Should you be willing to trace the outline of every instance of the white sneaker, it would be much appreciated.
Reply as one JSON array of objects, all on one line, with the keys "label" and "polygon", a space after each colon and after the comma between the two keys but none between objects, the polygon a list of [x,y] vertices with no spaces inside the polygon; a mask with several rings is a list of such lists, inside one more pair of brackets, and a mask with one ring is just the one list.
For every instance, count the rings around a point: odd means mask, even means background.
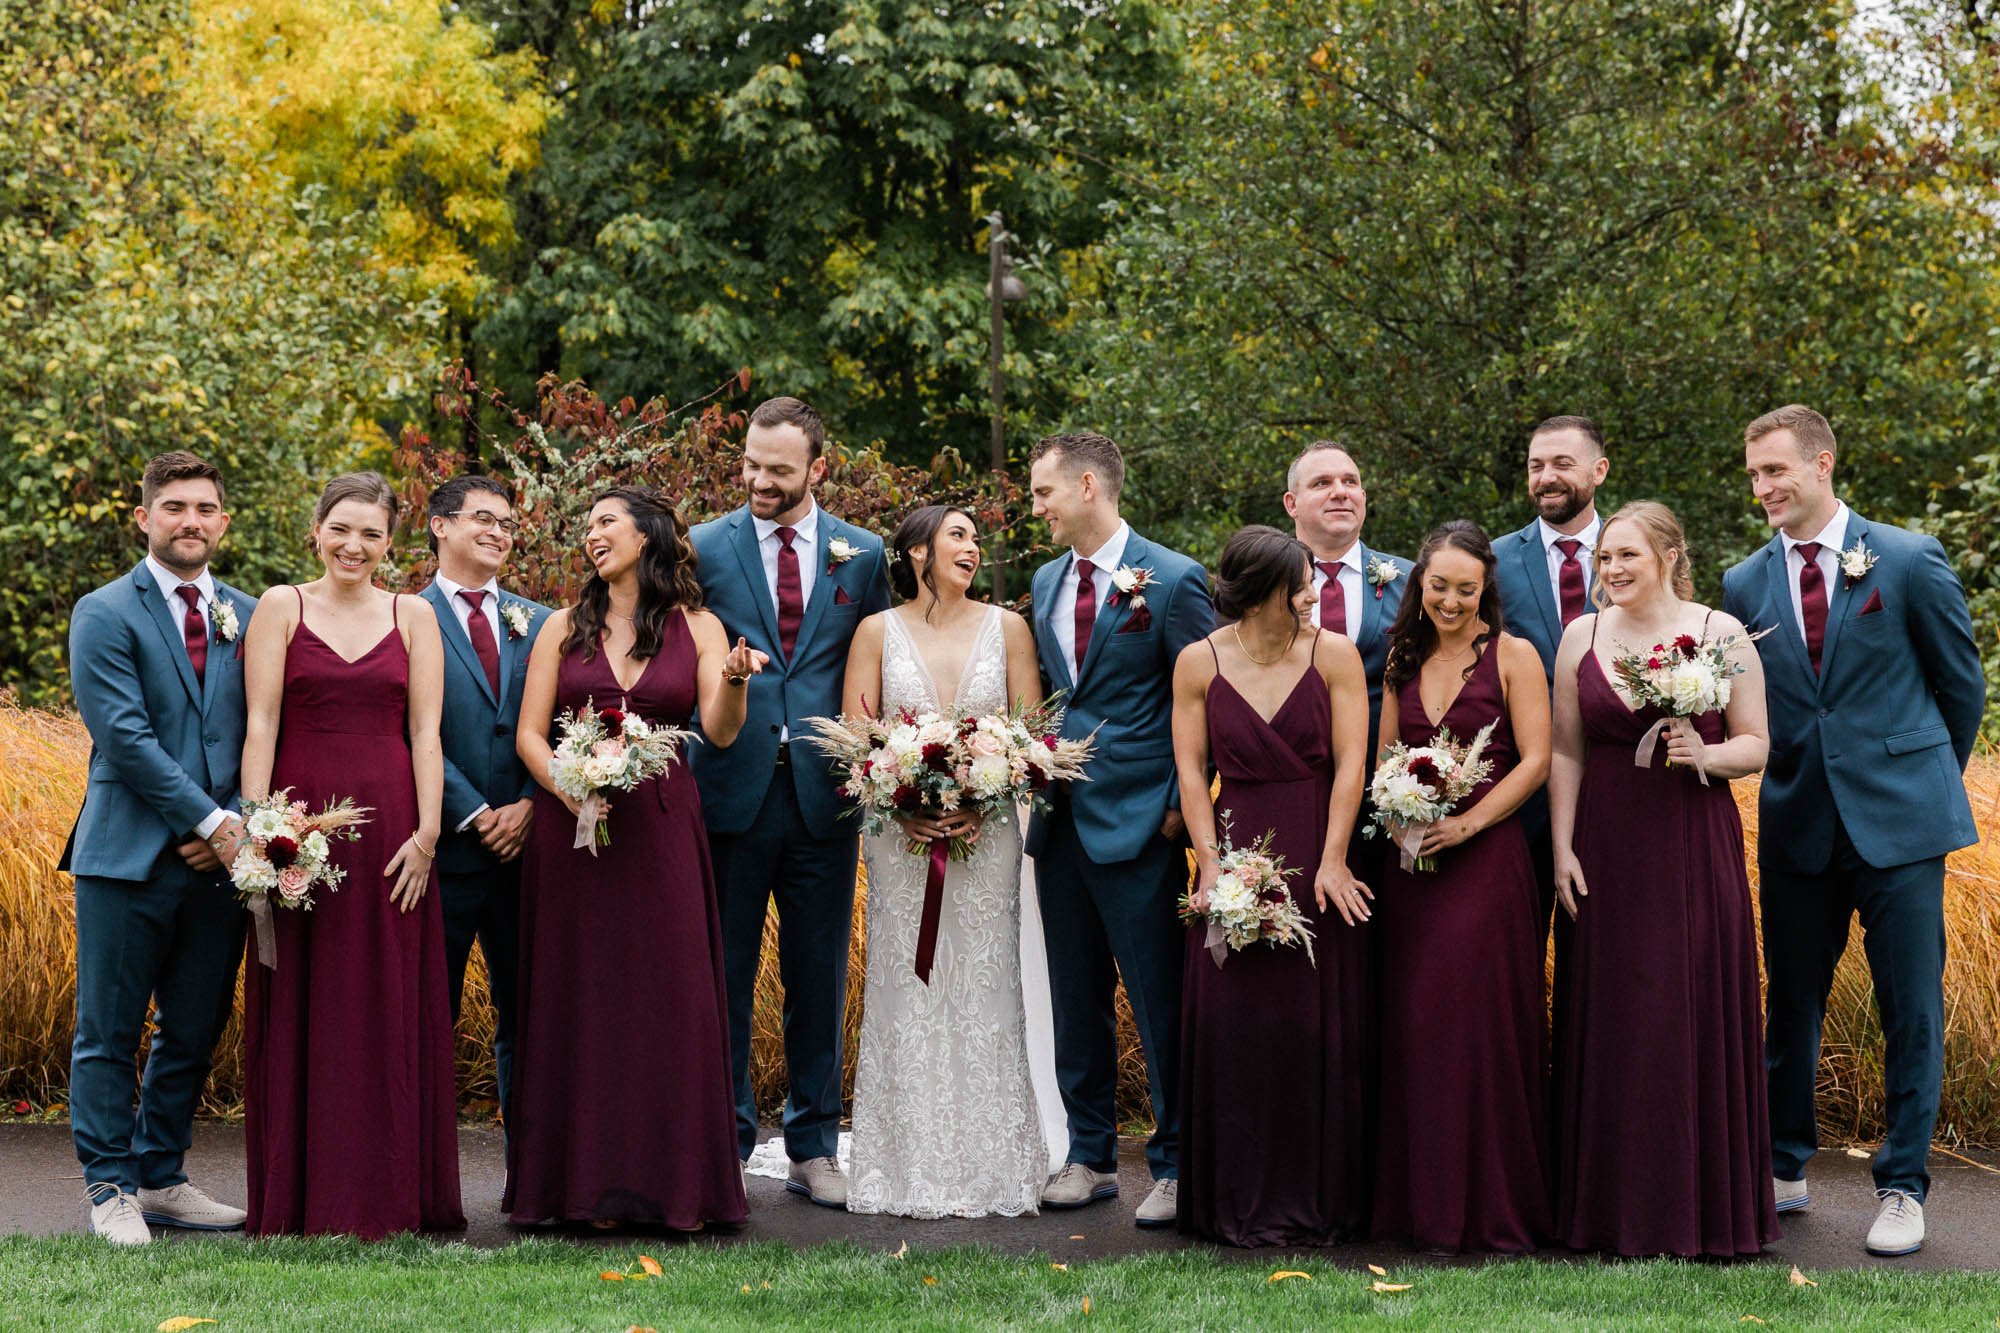
[{"label": "white sneaker", "polygon": [[1066,1162],[1048,1181],[1041,1194],[1042,1206],[1053,1209],[1074,1209],[1102,1199],[1115,1197],[1120,1191],[1115,1173],[1098,1172],[1076,1162]]},{"label": "white sneaker", "polygon": [[185,1182],[161,1190],[141,1189],[136,1196],[145,1222],[154,1225],[206,1231],[225,1231],[242,1228],[247,1218],[245,1210],[218,1203],[195,1185]]},{"label": "white sneaker", "polygon": [[1177,1220],[1177,1193],[1178,1181],[1174,1178],[1163,1178],[1156,1181],[1150,1194],[1135,1211],[1134,1224],[1141,1228],[1160,1228],[1172,1226]]},{"label": "white sneaker", "polygon": [[1871,1254],[1888,1257],[1908,1255],[1920,1250],[1926,1237],[1922,1203],[1905,1191],[1891,1189],[1876,1191],[1882,1203],[1866,1239],[1865,1248]]},{"label": "white sneaker", "polygon": [[152,1238],[135,1196],[106,1181],[90,1187],[87,1193],[91,1201],[90,1224],[92,1233],[113,1244],[125,1246],[143,1246],[149,1244]]},{"label": "white sneaker", "polygon": [[786,1184],[788,1191],[806,1196],[812,1203],[831,1208],[845,1208],[848,1198],[848,1183],[835,1157],[823,1157],[791,1163]]},{"label": "white sneaker", "polygon": [[1809,1194],[1807,1184],[1803,1177],[1796,1181],[1788,1181],[1774,1177],[1773,1181],[1776,1207],[1776,1212],[1783,1213],[1806,1209],[1809,1203]]}]

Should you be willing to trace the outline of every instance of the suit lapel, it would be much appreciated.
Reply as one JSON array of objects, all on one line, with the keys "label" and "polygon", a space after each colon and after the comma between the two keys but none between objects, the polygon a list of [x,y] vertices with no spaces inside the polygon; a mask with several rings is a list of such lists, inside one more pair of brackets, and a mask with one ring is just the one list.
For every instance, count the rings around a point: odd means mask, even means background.
[{"label": "suit lapel", "polygon": [[[1796,669],[1808,680],[1816,678],[1804,645],[1802,629],[1792,603],[1787,553],[1781,538],[1775,536],[1765,549],[1766,559],[1766,602],[1774,621],[1773,635],[1783,641]],[[1822,661],[1826,657],[1823,644]]]},{"label": "suit lapel", "polygon": [[433,582],[420,594],[432,603],[442,636],[469,675],[491,703],[498,704],[483,665],[479,662],[465,630],[461,625],[454,610],[440,588]]},{"label": "suit lapel", "polygon": [[746,506],[731,516],[731,541],[742,569],[751,599],[773,653],[782,657],[772,589],[763,567],[756,531]]},{"label": "suit lapel", "polygon": [[[205,717],[213,704],[221,672],[216,670],[205,670],[202,679],[202,712]],[[215,627],[215,620],[212,614],[209,620],[209,657],[212,662],[220,653],[233,653],[237,645],[223,641]],[[213,604],[231,603],[235,600],[231,591],[218,580],[213,580],[214,597]],[[239,635],[241,619],[239,614]]]},{"label": "suit lapel", "polygon": [[506,710],[518,660],[525,640],[514,635],[507,623],[505,612],[512,603],[504,590],[499,595],[498,603],[501,613],[501,625],[498,644],[501,663],[501,688],[496,705],[503,714]]},{"label": "suit lapel", "polygon": [[1373,585],[1369,577],[1369,571],[1374,555],[1363,543],[1359,550],[1363,582],[1362,588],[1363,594],[1359,632],[1353,639],[1357,649],[1363,651],[1381,634],[1382,596],[1383,589]]},{"label": "suit lapel", "polygon": [[[1054,615],[1056,594],[1070,566],[1059,561],[1046,566],[1037,575],[1038,580],[1047,579],[1047,591],[1038,599],[1040,608],[1036,617],[1036,636],[1038,648],[1057,669],[1051,673],[1051,679],[1059,690],[1073,692],[1076,682],[1073,668],[1060,649],[1060,644],[1054,632]],[[1061,560],[1073,562],[1075,558],[1072,553]]]},{"label": "suit lapel", "polygon": [[[1818,678],[1823,682],[1830,674],[1841,629],[1847,618],[1847,610],[1853,590],[1848,579],[1839,567],[1841,551],[1834,551],[1836,567],[1834,585],[1829,591],[1828,619],[1822,650],[1821,670]],[[1862,518],[1850,510],[1850,519],[1844,535],[1845,547],[1850,549],[1858,542],[1864,541],[1868,526]]]},{"label": "suit lapel", "polygon": [[1539,524],[1532,524],[1522,530],[1518,556],[1542,618],[1545,641],[1553,645],[1561,643],[1562,624],[1549,574],[1547,550],[1541,542]]},{"label": "suit lapel", "polygon": [[835,599],[837,586],[833,575],[828,573],[828,554],[834,520],[822,507],[816,527],[815,547],[811,555],[815,572],[813,592],[805,609],[794,650],[794,656],[798,656],[809,642],[824,614],[825,608]]},{"label": "suit lapel", "polygon": [[202,690],[195,677],[183,633],[166,603],[163,590],[159,588],[143,560],[134,572],[133,580],[143,607],[161,633],[170,657],[174,662],[190,700],[198,710],[203,708]]}]

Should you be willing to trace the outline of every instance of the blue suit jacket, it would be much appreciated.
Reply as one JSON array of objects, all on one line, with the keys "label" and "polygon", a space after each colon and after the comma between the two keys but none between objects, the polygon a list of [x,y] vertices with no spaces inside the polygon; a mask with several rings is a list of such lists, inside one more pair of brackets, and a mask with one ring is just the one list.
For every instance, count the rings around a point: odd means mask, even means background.
[{"label": "blue suit jacket", "polygon": [[[1503,617],[1506,631],[1531,643],[1541,658],[1545,674],[1553,684],[1554,667],[1564,628],[1548,568],[1548,554],[1540,539],[1539,521],[1531,521],[1528,525],[1494,542]],[[1588,591],[1594,596],[1596,585],[1594,568]]]},{"label": "blue suit jacket", "polygon": [[189,838],[199,822],[217,808],[231,808],[236,803],[246,717],[241,649],[257,600],[216,579],[215,599],[233,603],[240,627],[235,643],[223,643],[213,632],[202,681],[198,686],[178,618],[172,611],[143,559],[128,575],[86,594],[72,611],[69,643],[71,684],[77,708],[92,738],[86,797],[61,867],[81,876],[144,882],[163,851]]},{"label": "blue suit jacket", "polygon": [[[499,642],[501,690],[497,698],[452,605],[434,582],[419,594],[433,605],[445,649],[444,691],[440,727],[444,764],[443,832],[438,850],[438,870],[447,873],[476,873],[499,865],[473,830],[453,831],[482,805],[499,807],[525,798],[537,787],[515,751],[516,725],[530,652],[550,611],[539,604],[503,591],[499,598],[503,616]],[[507,607],[522,607],[529,615],[528,632],[517,637],[504,621]]]},{"label": "blue suit jacket", "polygon": [[[1097,616],[1078,680],[1062,652],[1051,620],[1056,592],[1076,556],[1071,551],[1039,568],[1032,586],[1032,611],[1040,670],[1045,690],[1066,692],[1062,735],[1076,739],[1096,732],[1096,748],[1086,770],[1089,780],[1072,784],[1067,800],[1081,842],[1091,861],[1106,865],[1135,858],[1158,832],[1169,804],[1178,798],[1171,729],[1173,669],[1181,651],[1210,632],[1215,619],[1204,569],[1188,557],[1148,541],[1134,531],[1128,538],[1122,564],[1154,571],[1155,587],[1145,597],[1150,624],[1140,629],[1131,624],[1136,611],[1123,596],[1109,599]],[[1030,856],[1039,854],[1046,838],[1046,816],[1038,812],[1030,824],[1025,845]]]},{"label": "blue suit jacket", "polygon": [[[747,506],[691,530],[706,607],[720,618],[732,644],[739,636],[770,658],[763,671],[749,680],[746,721],[734,744],[726,749],[704,744],[694,746],[691,761],[709,829],[723,835],[749,831],[770,787],[782,728],[789,731],[792,761],[790,770],[803,820],[815,838],[830,838],[851,830],[830,764],[810,741],[806,719],[841,712],[847,657],[859,620],[890,605],[883,541],[819,509],[813,590],[789,662],[780,649],[775,606],[759,552],[754,524]],[[854,557],[830,567],[828,547],[836,536],[857,548]]]},{"label": "blue suit jacket", "polygon": [[[1364,576],[1361,625],[1350,638],[1362,658],[1367,684],[1369,704],[1369,726],[1366,764],[1372,770],[1378,737],[1384,674],[1389,643],[1389,635],[1409,584],[1413,565],[1408,559],[1372,550],[1363,543],[1359,549]],[[1397,567],[1398,577],[1380,586],[1364,580],[1370,562],[1384,559]]]},{"label": "blue suit jacket", "polygon": [[1778,536],[1724,576],[1724,608],[1753,630],[1772,629],[1757,645],[1766,676],[1771,748],[1760,794],[1759,862],[1765,869],[1810,876],[1827,868],[1837,815],[1862,860],[1880,869],[1936,857],[1978,841],[1962,777],[1982,717],[1987,690],[1962,588],[1936,540],[1850,513],[1845,544],[1863,543],[1878,560],[1858,581],[1839,573],[1831,585],[1821,672],[1813,672],[1793,606],[1783,542]]}]

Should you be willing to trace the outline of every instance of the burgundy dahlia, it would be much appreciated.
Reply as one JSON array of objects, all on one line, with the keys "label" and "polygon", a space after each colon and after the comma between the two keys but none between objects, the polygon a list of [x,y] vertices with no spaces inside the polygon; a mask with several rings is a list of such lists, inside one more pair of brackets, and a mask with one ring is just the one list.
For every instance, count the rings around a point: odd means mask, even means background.
[{"label": "burgundy dahlia", "polygon": [[286,836],[277,836],[267,842],[265,850],[266,858],[275,869],[283,870],[295,863],[300,847],[295,840]]}]

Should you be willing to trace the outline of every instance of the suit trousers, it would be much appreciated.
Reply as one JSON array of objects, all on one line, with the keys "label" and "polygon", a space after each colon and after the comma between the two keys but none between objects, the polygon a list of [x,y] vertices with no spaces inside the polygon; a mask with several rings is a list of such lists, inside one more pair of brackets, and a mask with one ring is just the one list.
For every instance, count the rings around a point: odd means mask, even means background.
[{"label": "suit trousers", "polygon": [[750,1078],[752,1017],[767,909],[774,903],[778,914],[778,961],[783,993],[782,1028],[789,1092],[782,1123],[787,1152],[794,1162],[835,1156],[842,1109],[844,1032],[848,956],[859,848],[858,833],[815,839],[807,829],[799,807],[790,766],[779,763],[751,828],[737,835],[709,834],[709,847],[719,900],[740,1153],[747,1159],[757,1142],[758,1116]]},{"label": "suit trousers", "polygon": [[1185,932],[1176,911],[1189,874],[1185,844],[1154,836],[1136,859],[1113,864],[1093,863],[1082,845],[1063,797],[1047,817],[1045,844],[1036,860],[1036,882],[1049,967],[1057,1077],[1069,1123],[1069,1160],[1099,1171],[1116,1170],[1118,1060],[1114,1003],[1115,985],[1122,976],[1145,1057],[1156,1126],[1145,1151],[1155,1179],[1178,1176],[1178,1067]]},{"label": "suit trousers", "polygon": [[495,1014],[493,1049],[496,1065],[498,1097],[504,1122],[509,1102],[517,1012],[520,923],[520,863],[519,859],[481,872],[439,873],[450,1011],[455,1026],[460,1015],[464,981],[471,949],[476,937],[486,965],[489,995]]},{"label": "suit trousers", "polygon": [[[88,1186],[107,1183],[126,1191],[166,1188],[184,1181],[183,1158],[191,1142],[193,1116],[209,1071],[213,1047],[231,1012],[248,917],[224,874],[193,872],[170,846],[144,883],[79,875],[74,883],[77,936],[77,1004],[69,1089],[73,1143]],[[151,1002],[156,1008],[154,1032],[135,1100],[134,1069]]]},{"label": "suit trousers", "polygon": [[1876,1188],[1902,1190],[1921,1200],[1929,1190],[1928,1153],[1939,1107],[1943,1071],[1944,859],[1939,857],[1881,869],[1862,861],[1843,828],[1837,824],[1828,867],[1816,875],[1798,875],[1765,870],[1760,877],[1763,940],[1768,983],[1766,1042],[1775,1176],[1799,1180],[1817,1147],[1815,1091],[1824,1016],[1835,969],[1846,948],[1851,919],[1858,913],[1884,1035],[1885,1138],[1872,1163]]}]

